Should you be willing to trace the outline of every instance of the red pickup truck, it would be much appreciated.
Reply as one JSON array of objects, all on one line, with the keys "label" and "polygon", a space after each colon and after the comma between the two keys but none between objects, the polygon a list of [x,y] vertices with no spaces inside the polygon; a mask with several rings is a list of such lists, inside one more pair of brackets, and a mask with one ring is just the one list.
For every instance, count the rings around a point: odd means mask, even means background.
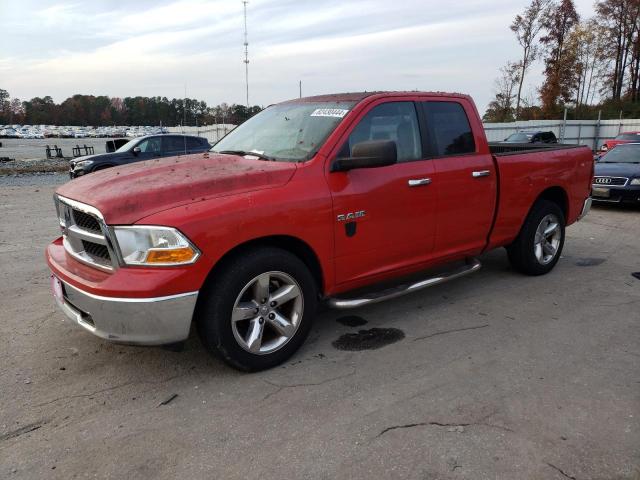
[{"label": "red pickup truck", "polygon": [[556,265],[564,245],[565,229],[589,211],[593,166],[591,151],[585,147],[557,145],[488,145],[475,105],[467,95],[411,92],[379,92],[330,95],[298,99],[270,106],[228,134],[207,153],[166,158],[110,169],[67,183],[56,190],[55,201],[62,234],[46,251],[56,301],[69,318],[99,337],[122,343],[154,345],[184,342],[194,324],[205,346],[237,369],[261,370],[282,363],[299,348],[309,333],[319,301],[339,309],[354,308],[418,290],[477,270],[481,265],[475,257],[491,249],[506,247],[513,268],[530,275],[546,274]]}]

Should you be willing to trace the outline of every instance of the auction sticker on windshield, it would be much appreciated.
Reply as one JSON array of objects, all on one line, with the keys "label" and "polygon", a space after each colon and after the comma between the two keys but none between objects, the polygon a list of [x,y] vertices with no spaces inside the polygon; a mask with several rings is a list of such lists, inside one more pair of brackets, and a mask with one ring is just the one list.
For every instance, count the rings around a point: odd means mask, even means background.
[{"label": "auction sticker on windshield", "polygon": [[325,117],[330,117],[343,118],[348,112],[348,110],[344,109],[325,108],[321,108],[313,111],[310,116]]}]

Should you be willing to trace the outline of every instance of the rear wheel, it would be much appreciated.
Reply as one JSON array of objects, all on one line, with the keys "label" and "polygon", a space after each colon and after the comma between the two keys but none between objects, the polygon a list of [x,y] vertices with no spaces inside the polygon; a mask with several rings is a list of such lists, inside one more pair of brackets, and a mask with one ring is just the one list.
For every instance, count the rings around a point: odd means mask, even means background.
[{"label": "rear wheel", "polygon": [[246,371],[255,371],[270,368],[284,362],[302,345],[310,330],[317,305],[317,288],[314,279],[304,263],[297,257],[284,250],[264,247],[235,257],[229,261],[202,292],[196,320],[201,339],[208,349],[234,367]]},{"label": "rear wheel", "polygon": [[557,204],[546,200],[539,200],[533,207],[526,220],[516,240],[507,248],[509,260],[515,269],[528,275],[540,275],[545,274],[552,270],[560,258],[565,238],[565,221],[563,212]]}]

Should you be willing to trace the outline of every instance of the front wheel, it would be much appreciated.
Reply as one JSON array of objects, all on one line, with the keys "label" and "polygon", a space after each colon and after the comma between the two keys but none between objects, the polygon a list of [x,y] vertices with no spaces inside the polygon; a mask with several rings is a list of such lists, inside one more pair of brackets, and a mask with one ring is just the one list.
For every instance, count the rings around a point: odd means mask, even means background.
[{"label": "front wheel", "polygon": [[509,260],[515,269],[528,275],[540,275],[545,274],[552,270],[560,258],[565,238],[565,221],[563,212],[557,204],[546,200],[539,200],[535,204],[527,217],[519,235],[516,239],[507,249]]},{"label": "front wheel", "polygon": [[247,371],[257,371],[273,367],[285,361],[302,345],[310,330],[317,306],[317,289],[315,280],[304,263],[297,257],[284,250],[265,247],[236,256],[227,262],[202,292],[196,320],[200,336],[206,348],[237,369]]}]

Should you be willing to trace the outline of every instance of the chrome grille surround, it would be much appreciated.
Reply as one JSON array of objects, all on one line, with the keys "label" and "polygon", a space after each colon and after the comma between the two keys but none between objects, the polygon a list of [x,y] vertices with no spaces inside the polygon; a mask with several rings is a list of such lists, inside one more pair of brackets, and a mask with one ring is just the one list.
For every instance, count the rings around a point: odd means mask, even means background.
[{"label": "chrome grille surround", "polygon": [[626,186],[629,180],[627,177],[600,176],[595,176],[593,181],[593,185],[595,186],[618,187],[622,187]]},{"label": "chrome grille surround", "polygon": [[[54,194],[54,199],[59,221],[63,236],[63,244],[67,253],[80,262],[105,271],[112,271],[119,267],[119,254],[113,240],[113,235],[110,228],[106,224],[102,215],[98,209],[89,205]],[[95,230],[97,225],[101,231]],[[78,223],[77,218],[82,220]],[[106,248],[107,254],[103,253]]]}]

